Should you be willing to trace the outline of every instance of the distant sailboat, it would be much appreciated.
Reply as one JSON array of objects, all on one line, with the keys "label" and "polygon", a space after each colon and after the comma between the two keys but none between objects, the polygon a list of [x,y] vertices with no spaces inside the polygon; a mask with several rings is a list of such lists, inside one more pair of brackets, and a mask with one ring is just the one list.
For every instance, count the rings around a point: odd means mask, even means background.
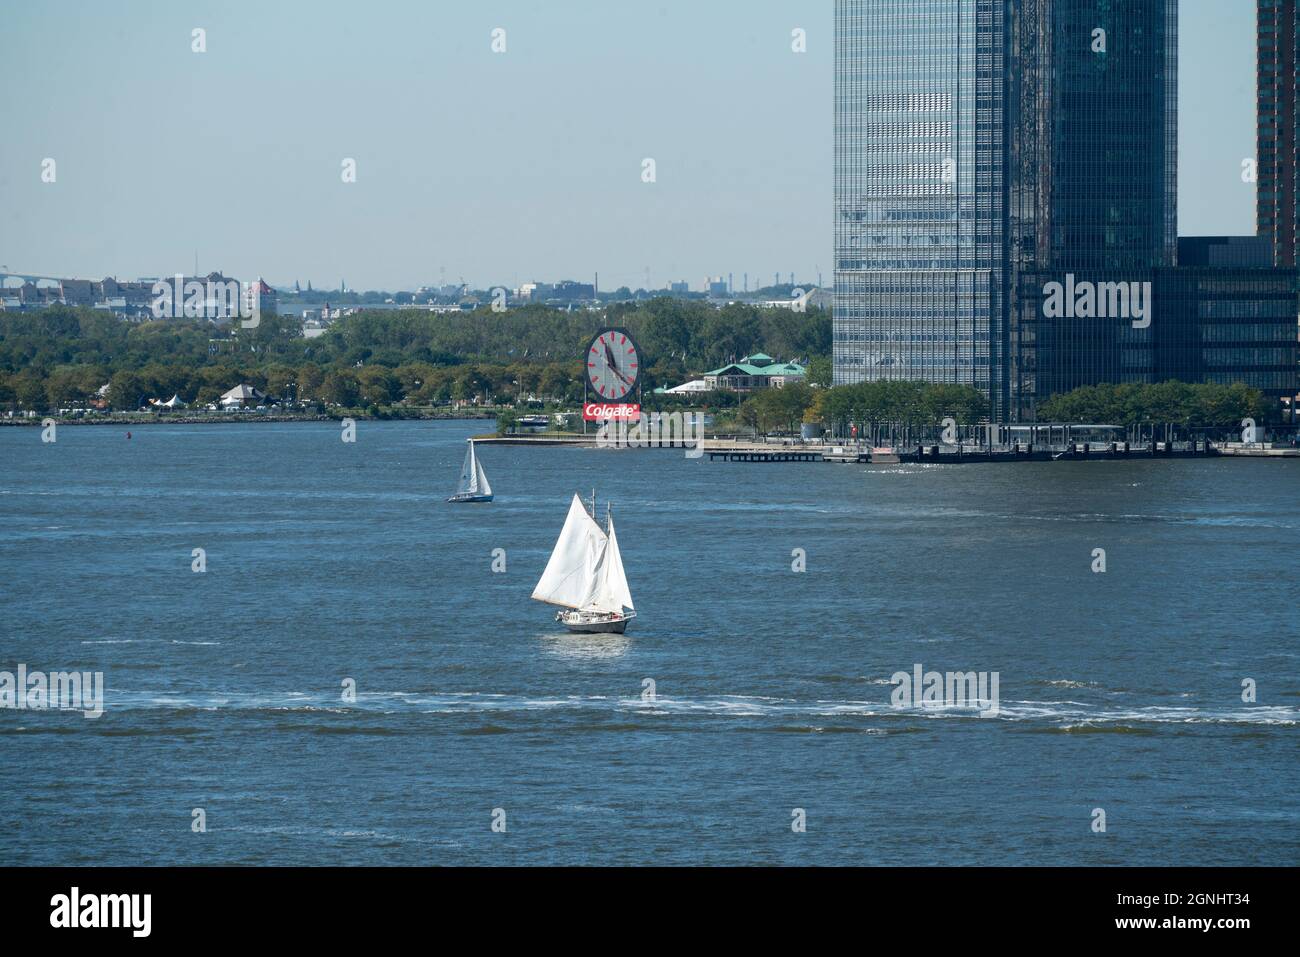
[{"label": "distant sailboat", "polygon": [[607,511],[607,528],[602,529],[575,493],[567,518],[545,570],[531,597],[563,608],[554,618],[572,632],[604,632],[623,633],[629,621],[636,615],[624,570],[611,514]]},{"label": "distant sailboat", "polygon": [[484,503],[493,501],[493,493],[481,463],[477,459],[474,441],[470,439],[467,453],[462,468],[456,492],[447,501],[453,503]]}]

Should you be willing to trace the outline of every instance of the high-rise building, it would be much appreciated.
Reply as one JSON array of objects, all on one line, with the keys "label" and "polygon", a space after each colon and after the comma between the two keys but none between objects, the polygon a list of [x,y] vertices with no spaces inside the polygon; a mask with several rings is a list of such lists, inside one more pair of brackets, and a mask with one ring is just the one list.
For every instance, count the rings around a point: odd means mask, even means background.
[{"label": "high-rise building", "polygon": [[[1002,364],[1008,401],[994,410],[1014,419],[1033,417],[1037,401],[1056,393],[1095,383],[1151,382],[1158,378],[1152,310],[1156,270],[1175,266],[1177,255],[1177,0],[1115,0],[1104,5],[1084,0],[1015,0],[1008,69],[1009,158],[1007,163],[1009,310]],[[1121,283],[1145,292],[1147,315],[1136,322],[1132,309],[1072,310],[1065,316],[1044,315],[1044,289],[1053,282],[1106,291]]]},{"label": "high-rise building", "polygon": [[1297,0],[1257,0],[1257,162],[1256,173],[1257,235],[1268,238],[1272,246],[1274,265],[1289,267],[1297,265],[1297,144],[1295,131],[1297,122],[1297,45],[1300,33],[1297,29]]},{"label": "high-rise building", "polygon": [[834,376],[837,384],[879,379],[913,379],[970,384],[986,391],[992,388],[990,345],[1003,312],[1005,213],[1002,176],[1005,159],[1004,89],[1005,5],[997,0],[837,0],[835,87],[835,304]]},{"label": "high-rise building", "polygon": [[1153,270],[1174,265],[1176,254],[1176,146],[1177,0],[837,0],[835,94],[835,382],[905,379],[968,384],[989,393],[991,415],[1000,420],[1030,418],[1038,398],[1091,381],[1149,381],[1154,373],[1151,333],[1122,316],[1051,319],[1043,316],[1044,289],[1054,281],[1151,282]]}]

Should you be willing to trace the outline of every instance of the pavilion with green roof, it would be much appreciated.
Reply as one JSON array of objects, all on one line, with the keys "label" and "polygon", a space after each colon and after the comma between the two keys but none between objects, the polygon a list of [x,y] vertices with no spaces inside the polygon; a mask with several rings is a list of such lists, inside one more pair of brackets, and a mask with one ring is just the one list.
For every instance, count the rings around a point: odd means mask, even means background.
[{"label": "pavilion with green roof", "polygon": [[779,362],[764,353],[756,353],[714,370],[704,373],[703,377],[708,389],[724,389],[739,392],[749,392],[772,387],[778,388],[795,381],[802,381],[806,375],[806,367],[796,362]]}]

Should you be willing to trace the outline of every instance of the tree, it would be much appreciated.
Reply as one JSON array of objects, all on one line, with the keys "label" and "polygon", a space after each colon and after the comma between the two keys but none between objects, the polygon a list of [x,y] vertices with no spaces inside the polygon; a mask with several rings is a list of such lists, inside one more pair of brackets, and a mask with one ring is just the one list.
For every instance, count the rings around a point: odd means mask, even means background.
[{"label": "tree", "polygon": [[356,377],[362,402],[374,406],[388,405],[394,402],[399,392],[399,385],[396,376],[388,369],[382,366],[367,366],[357,371]]},{"label": "tree", "polygon": [[325,377],[320,388],[320,397],[328,403],[348,408],[355,407],[360,397],[360,389],[355,375],[350,369],[331,370]]},{"label": "tree", "polygon": [[516,430],[519,416],[513,408],[506,407],[500,410],[497,417],[496,430],[498,435],[505,435]]},{"label": "tree", "polygon": [[25,369],[17,374],[10,382],[10,387],[14,394],[14,400],[19,410],[42,413],[49,408],[47,391],[42,377],[37,371]]},{"label": "tree", "polygon": [[810,386],[829,387],[833,384],[833,364],[830,357],[818,355],[811,358],[808,364],[806,380]]},{"label": "tree", "polygon": [[120,370],[114,374],[110,380],[109,401],[112,408],[118,411],[133,411],[139,409],[147,397],[148,387],[140,373],[127,370]]}]

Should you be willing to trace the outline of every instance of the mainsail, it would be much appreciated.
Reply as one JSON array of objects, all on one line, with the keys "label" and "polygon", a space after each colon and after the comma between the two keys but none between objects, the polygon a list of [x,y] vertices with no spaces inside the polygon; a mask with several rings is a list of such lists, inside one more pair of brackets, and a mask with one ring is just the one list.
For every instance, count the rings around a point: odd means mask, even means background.
[{"label": "mainsail", "polygon": [[587,512],[579,497],[575,494],[563,528],[546,567],[531,597],[537,600],[573,609],[581,607],[589,592],[598,564],[606,548],[607,538],[605,534]]},{"label": "mainsail", "polygon": [[481,465],[476,458],[474,444],[471,439],[459,478],[456,494],[490,495],[491,491]]}]

